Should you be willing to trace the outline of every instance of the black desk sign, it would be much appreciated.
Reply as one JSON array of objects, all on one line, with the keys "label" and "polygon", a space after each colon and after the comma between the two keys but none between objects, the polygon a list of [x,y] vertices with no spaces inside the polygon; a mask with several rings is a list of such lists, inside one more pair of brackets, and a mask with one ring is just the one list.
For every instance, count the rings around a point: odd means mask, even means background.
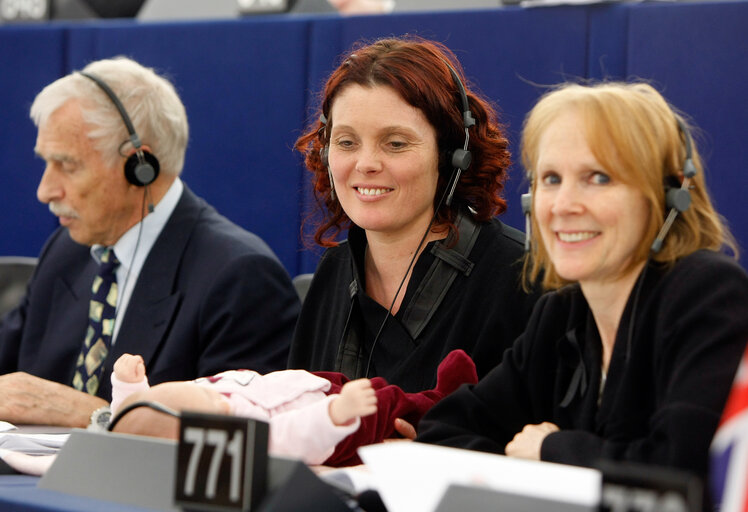
[{"label": "black desk sign", "polygon": [[603,483],[600,510],[604,512],[698,512],[702,511],[703,485],[699,478],[689,473],[672,469],[625,462],[620,463],[605,461],[597,465],[603,475]]},{"label": "black desk sign", "polygon": [[181,417],[175,481],[175,503],[186,510],[247,511],[255,510],[265,495],[267,489],[268,439],[269,427],[267,423],[240,417],[183,412]]}]

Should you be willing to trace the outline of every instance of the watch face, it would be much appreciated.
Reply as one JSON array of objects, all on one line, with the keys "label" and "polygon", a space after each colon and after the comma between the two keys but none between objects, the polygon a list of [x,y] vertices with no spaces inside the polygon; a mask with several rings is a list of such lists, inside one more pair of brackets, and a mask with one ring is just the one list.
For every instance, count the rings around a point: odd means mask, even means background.
[{"label": "watch face", "polygon": [[92,414],[90,423],[92,428],[96,430],[107,430],[111,419],[111,412],[110,407],[106,406],[95,410]]},{"label": "watch face", "polygon": [[105,428],[109,425],[111,417],[111,411],[102,411],[96,418],[96,423],[100,426],[104,428]]}]

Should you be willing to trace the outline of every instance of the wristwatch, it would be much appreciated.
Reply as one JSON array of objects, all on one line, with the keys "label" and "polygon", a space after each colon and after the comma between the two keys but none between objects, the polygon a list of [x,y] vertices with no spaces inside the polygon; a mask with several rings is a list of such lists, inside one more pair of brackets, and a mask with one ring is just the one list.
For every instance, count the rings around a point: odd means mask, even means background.
[{"label": "wristwatch", "polygon": [[103,406],[93,411],[91,415],[89,425],[87,429],[89,430],[102,432],[107,431],[111,418],[111,410],[109,405]]}]

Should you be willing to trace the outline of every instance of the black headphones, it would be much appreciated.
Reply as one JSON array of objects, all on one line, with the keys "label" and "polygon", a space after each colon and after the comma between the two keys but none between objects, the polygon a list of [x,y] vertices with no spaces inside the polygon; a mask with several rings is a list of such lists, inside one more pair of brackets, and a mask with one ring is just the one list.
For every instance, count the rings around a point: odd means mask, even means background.
[{"label": "black headphones", "polygon": [[[461,98],[461,108],[463,124],[465,132],[465,138],[463,147],[451,151],[451,163],[454,168],[447,188],[448,194],[444,203],[448,206],[451,204],[456,186],[462,171],[466,170],[470,166],[472,159],[471,153],[468,149],[469,139],[469,133],[468,129],[476,124],[476,122],[470,109],[467,94],[464,85],[453,67],[446,60],[442,60],[448,68]],[[319,118],[322,125],[323,134],[326,143],[320,151],[320,157],[323,164],[327,169],[331,188],[331,198],[335,200],[333,180],[329,166],[329,144],[326,133],[327,119],[323,112]]]},{"label": "black headphones", "polygon": [[[691,197],[689,189],[691,179],[697,174],[697,170],[693,162],[692,143],[692,139],[690,133],[679,116],[675,116],[678,127],[684,138],[684,142],[686,154],[682,170],[683,178],[679,186],[672,186],[667,181],[665,184],[665,190],[666,208],[669,212],[651,247],[651,251],[655,253],[659,252],[662,247],[664,239],[671,227],[678,213],[686,211],[690,207],[691,201]],[[672,175],[665,179],[676,179]]]},{"label": "black headphones", "polygon": [[151,153],[142,149],[142,143],[123,104],[107,83],[97,76],[83,71],[79,71],[80,74],[91,80],[95,83],[105,92],[117,109],[127,129],[129,135],[130,141],[135,149],[135,153],[126,160],[124,167],[125,176],[128,182],[137,186],[147,186],[154,182],[159,175],[160,165],[157,158]]},{"label": "black headphones", "polygon": [[464,85],[453,67],[446,61],[444,61],[449,70],[454,82],[458,89],[461,99],[461,106],[463,125],[465,132],[465,140],[462,148],[458,148],[452,151],[451,158],[451,163],[454,168],[452,174],[448,188],[448,194],[445,203],[448,207],[451,204],[456,186],[462,171],[466,170],[470,165],[472,161],[472,153],[468,150],[469,138],[469,128],[477,124],[470,109],[467,94]]},{"label": "black headphones", "polygon": [[[693,160],[692,138],[689,131],[679,116],[675,116],[676,123],[684,138],[684,145],[686,154],[682,169],[683,179],[679,186],[671,184],[678,181],[675,176],[667,176],[665,184],[665,205],[669,212],[651,247],[651,252],[656,253],[661,250],[664,240],[678,214],[687,210],[691,205],[690,180],[698,173]],[[521,205],[525,220],[526,237],[525,242],[525,250],[529,251],[531,226],[530,219],[532,200],[531,190],[521,196]]]}]

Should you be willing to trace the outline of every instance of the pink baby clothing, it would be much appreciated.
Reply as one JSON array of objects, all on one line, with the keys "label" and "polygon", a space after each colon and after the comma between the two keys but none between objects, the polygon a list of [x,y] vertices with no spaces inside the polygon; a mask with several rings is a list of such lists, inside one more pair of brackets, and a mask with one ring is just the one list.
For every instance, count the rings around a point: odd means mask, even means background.
[{"label": "pink baby clothing", "polygon": [[[331,385],[329,381],[302,370],[285,370],[261,375],[251,370],[231,370],[213,376],[194,380],[195,384],[211,388],[222,394],[230,405],[230,414],[266,421],[270,426],[269,451],[271,455],[299,458],[310,464],[321,464],[333,453],[337,444],[360,427],[360,418],[344,426],[335,426],[329,416],[329,404],[337,395],[326,395]],[[148,389],[147,379],[134,383],[123,382],[112,372],[112,410],[115,415],[125,397],[137,391]]]}]

